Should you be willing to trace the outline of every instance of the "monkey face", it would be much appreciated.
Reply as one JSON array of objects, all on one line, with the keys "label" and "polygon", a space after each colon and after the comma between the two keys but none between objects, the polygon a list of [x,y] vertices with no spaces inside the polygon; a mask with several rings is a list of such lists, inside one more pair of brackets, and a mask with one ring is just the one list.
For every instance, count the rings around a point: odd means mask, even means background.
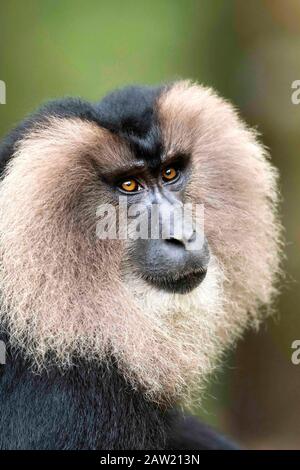
[{"label": "monkey face", "polygon": [[[1,145],[0,158],[5,170],[0,186],[0,247],[1,265],[0,280],[2,297],[1,322],[10,333],[11,341],[39,367],[47,367],[50,360],[62,368],[71,366],[77,356],[92,361],[103,361],[112,356],[133,387],[141,387],[151,399],[166,400],[184,395],[193,383],[201,381],[213,367],[221,351],[237,337],[246,326],[260,319],[260,307],[270,303],[276,290],[274,284],[279,265],[280,227],[277,217],[277,176],[255,134],[244,125],[232,107],[211,90],[184,81],[156,89],[135,87],[115,92],[96,104],[71,99],[48,104],[11,134]],[[151,208],[156,207],[156,236],[115,236],[99,237],[98,225],[102,206],[120,209],[120,197],[126,200],[127,211],[136,219],[135,204],[140,206],[141,224],[154,218]],[[179,235],[169,216],[173,209],[188,204],[204,207],[204,224],[198,216],[183,224]],[[167,236],[162,235],[167,226]]]},{"label": "monkey face", "polygon": [[[173,293],[185,293],[189,292],[199,285],[205,277],[209,260],[209,252],[208,243],[197,225],[197,220],[193,221],[193,214],[184,214],[185,192],[190,178],[191,168],[190,156],[184,155],[175,155],[166,162],[159,162],[150,168],[142,161],[133,161],[128,170],[124,168],[122,174],[106,174],[105,180],[117,197],[122,195],[122,201],[126,207],[126,225],[131,212],[134,220],[138,216],[138,227],[135,223],[134,228],[139,228],[139,232],[134,237],[130,237],[130,229],[125,234],[125,239],[129,237],[135,239],[128,246],[127,263],[133,267],[136,275],[157,288]],[[141,233],[140,224],[143,224],[144,233]],[[107,209],[106,204],[103,209]]]}]

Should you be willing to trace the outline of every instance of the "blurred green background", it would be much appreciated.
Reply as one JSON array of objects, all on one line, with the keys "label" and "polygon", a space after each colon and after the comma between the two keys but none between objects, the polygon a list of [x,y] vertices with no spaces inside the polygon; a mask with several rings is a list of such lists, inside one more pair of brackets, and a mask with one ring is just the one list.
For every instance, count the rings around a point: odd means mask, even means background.
[{"label": "blurred green background", "polygon": [[0,0],[0,79],[5,81],[7,86],[7,105],[0,105],[0,137],[25,115],[46,99],[66,95],[78,95],[92,100],[97,99],[113,88],[131,83],[153,84],[177,78],[190,78],[215,87],[226,97],[234,101],[249,124],[256,126],[263,135],[264,142],[271,150],[273,161],[281,170],[282,212],[286,229],[287,251],[286,269],[288,274],[278,306],[279,316],[269,320],[259,333],[249,333],[228,358],[226,367],[212,380],[199,413],[209,422],[236,439],[243,445],[255,448],[300,448],[300,367],[291,363],[291,343],[300,337],[300,253],[300,224],[299,215],[300,193],[300,105],[291,104],[292,82],[300,78],[300,0],[152,0],[148,1],[54,0]]}]

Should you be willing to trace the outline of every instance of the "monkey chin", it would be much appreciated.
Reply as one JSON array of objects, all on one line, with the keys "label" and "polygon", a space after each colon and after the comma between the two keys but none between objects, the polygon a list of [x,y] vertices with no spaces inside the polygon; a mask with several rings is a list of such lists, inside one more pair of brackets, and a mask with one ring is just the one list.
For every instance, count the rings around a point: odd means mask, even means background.
[{"label": "monkey chin", "polygon": [[158,289],[171,293],[178,294],[188,294],[199,286],[206,277],[207,270],[204,269],[182,274],[178,274],[176,277],[170,276],[162,276],[152,277],[145,280],[151,284]]}]

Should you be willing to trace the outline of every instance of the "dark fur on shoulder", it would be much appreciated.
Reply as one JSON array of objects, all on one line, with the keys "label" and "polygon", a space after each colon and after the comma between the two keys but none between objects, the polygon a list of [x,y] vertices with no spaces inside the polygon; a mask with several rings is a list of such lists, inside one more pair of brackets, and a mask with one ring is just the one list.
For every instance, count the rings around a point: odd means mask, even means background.
[{"label": "dark fur on shoulder", "polygon": [[64,373],[55,368],[39,374],[33,373],[30,369],[30,365],[11,351],[7,351],[7,364],[0,366],[0,400],[1,404],[0,423],[0,450],[38,449],[43,450],[132,450],[194,449],[235,448],[230,443],[194,418],[184,416],[175,410],[163,409],[145,399],[142,394],[131,389],[113,363],[102,365],[80,361]]}]

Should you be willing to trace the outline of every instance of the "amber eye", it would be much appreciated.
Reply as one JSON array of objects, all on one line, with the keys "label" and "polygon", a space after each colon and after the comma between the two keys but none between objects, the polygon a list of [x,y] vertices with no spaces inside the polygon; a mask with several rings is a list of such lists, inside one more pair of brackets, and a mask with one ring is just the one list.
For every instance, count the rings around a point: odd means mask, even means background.
[{"label": "amber eye", "polygon": [[162,177],[164,181],[171,181],[175,179],[178,175],[178,171],[173,167],[166,167],[162,172]]},{"label": "amber eye", "polygon": [[124,181],[119,184],[120,189],[121,189],[126,192],[133,192],[138,191],[140,187],[138,182],[134,179],[129,179]]}]

